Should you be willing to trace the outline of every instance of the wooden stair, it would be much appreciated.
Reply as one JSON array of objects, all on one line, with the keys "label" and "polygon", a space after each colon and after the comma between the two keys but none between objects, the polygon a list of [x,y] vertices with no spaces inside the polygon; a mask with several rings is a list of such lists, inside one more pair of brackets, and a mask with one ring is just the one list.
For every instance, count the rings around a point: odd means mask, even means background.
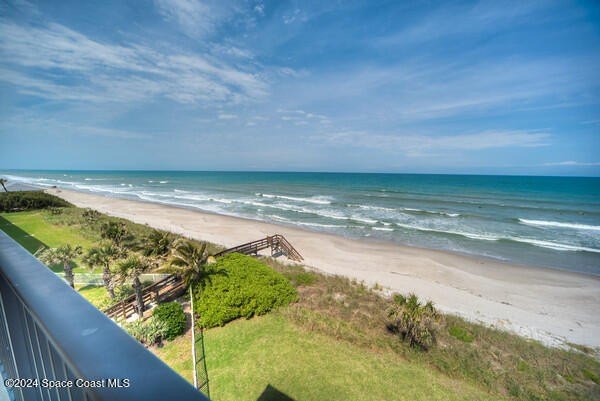
[{"label": "wooden stair", "polygon": [[[186,289],[182,280],[174,275],[172,275],[143,288],[143,294],[144,306],[152,302],[158,303],[162,301],[176,298],[183,293]],[[114,319],[121,318],[126,319],[137,312],[135,294],[133,294],[112,306],[103,310],[108,317]]]},{"label": "wooden stair", "polygon": [[256,255],[259,251],[271,248],[271,255],[274,256],[279,253],[283,254],[290,259],[299,262],[300,262],[304,259],[285,237],[279,234],[275,234],[261,239],[243,244],[227,249],[216,254],[213,256],[217,257],[232,253],[240,253],[248,255]]}]

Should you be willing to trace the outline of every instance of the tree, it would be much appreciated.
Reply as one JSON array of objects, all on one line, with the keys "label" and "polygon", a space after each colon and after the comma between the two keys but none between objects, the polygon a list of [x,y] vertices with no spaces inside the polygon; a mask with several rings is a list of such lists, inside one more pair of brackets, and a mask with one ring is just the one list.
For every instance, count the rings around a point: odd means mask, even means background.
[{"label": "tree", "polygon": [[191,241],[178,241],[175,245],[168,269],[172,273],[182,278],[189,291],[191,305],[192,323],[192,349],[193,371],[194,387],[199,388],[198,380],[197,363],[198,360],[202,361],[202,365],[204,381],[200,386],[200,389],[205,388],[208,395],[210,395],[208,387],[208,375],[206,367],[204,351],[204,342],[202,332],[199,337],[201,358],[197,357],[196,339],[194,302],[193,295],[193,286],[198,283],[201,289],[209,278],[205,268],[209,256],[206,250],[206,243],[202,243],[201,247],[196,246]]},{"label": "tree", "polygon": [[136,298],[136,307],[139,318],[142,318],[145,307],[143,297],[143,287],[140,279],[140,275],[147,272],[153,268],[153,265],[145,258],[140,257],[136,255],[133,255],[115,265],[113,272],[117,275],[117,279],[123,283],[127,280],[131,279]]},{"label": "tree", "polygon": [[71,287],[74,288],[74,280],[73,269],[75,265],[75,259],[82,253],[82,249],[79,245],[74,247],[68,244],[56,248],[46,249],[40,253],[40,260],[48,264],[59,264],[63,267],[65,278]]},{"label": "tree", "polygon": [[173,235],[167,232],[157,230],[153,230],[148,236],[144,238],[139,246],[141,251],[145,256],[164,257],[169,254],[174,243]]},{"label": "tree", "polygon": [[0,184],[4,190],[5,192],[9,192],[8,191],[5,185],[7,183],[7,179],[3,178],[0,178]]},{"label": "tree", "polygon": [[392,332],[399,335],[403,340],[408,342],[412,347],[419,347],[424,350],[429,349],[435,342],[435,334],[440,317],[431,300],[424,304],[420,303],[417,296],[414,293],[407,296],[396,294],[393,298],[393,303],[388,312],[388,329]]},{"label": "tree", "polygon": [[183,240],[176,243],[167,270],[183,279],[186,286],[190,287],[198,283],[203,284],[208,278],[205,267],[209,256],[206,250],[206,243],[202,243],[201,248],[191,242]]},{"label": "tree", "polygon": [[118,248],[111,243],[105,243],[100,246],[93,247],[89,249],[83,260],[92,270],[97,267],[101,267],[103,271],[102,277],[104,285],[111,299],[115,298],[112,276],[110,269],[110,263],[121,255],[121,253]]},{"label": "tree", "polygon": [[102,224],[100,229],[101,237],[112,241],[114,245],[121,249],[124,245],[125,241],[129,240],[131,236],[130,235],[126,225],[124,223],[120,222],[109,221],[109,222]]}]

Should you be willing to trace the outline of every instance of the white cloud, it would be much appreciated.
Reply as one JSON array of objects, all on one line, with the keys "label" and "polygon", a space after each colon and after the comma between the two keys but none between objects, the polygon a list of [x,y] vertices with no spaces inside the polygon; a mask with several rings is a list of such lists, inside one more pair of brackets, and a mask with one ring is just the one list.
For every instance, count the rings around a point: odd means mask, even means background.
[{"label": "white cloud", "polygon": [[260,2],[259,2],[254,6],[254,10],[258,15],[263,16],[265,15],[265,7],[264,3]]},{"label": "white cloud", "polygon": [[568,161],[563,161],[561,162],[556,162],[546,163],[543,165],[548,166],[600,166],[600,162],[588,162]]},{"label": "white cloud", "polygon": [[549,134],[541,132],[509,131],[487,131],[475,134],[441,135],[398,134],[396,135],[371,133],[363,131],[343,131],[320,135],[316,135],[311,138],[317,141],[324,141],[330,144],[383,150],[403,153],[409,156],[421,156],[432,151],[457,150],[473,151],[498,148],[521,147],[539,147],[548,145]]},{"label": "white cloud", "polygon": [[156,7],[166,20],[177,24],[185,34],[193,38],[199,38],[204,37],[212,33],[223,19],[227,18],[233,10],[226,1],[221,2],[193,0],[155,0]]},{"label": "white cloud", "polygon": [[230,114],[222,113],[218,115],[218,119],[221,120],[230,120],[237,119],[238,117],[238,116],[234,114]]},{"label": "white cloud", "polygon": [[485,0],[477,2],[470,2],[462,4],[456,4],[451,2],[441,3],[439,7],[434,8],[422,18],[413,18],[414,23],[397,33],[373,42],[378,45],[413,45],[437,39],[443,40],[455,35],[472,34],[480,32],[497,31],[507,27],[512,28],[520,23],[529,23],[530,21],[527,17],[532,13],[541,8],[548,5],[548,3],[531,1],[530,2],[493,0]]},{"label": "white cloud", "polygon": [[107,102],[121,102],[149,100],[161,96],[182,103],[235,103],[263,98],[267,92],[267,83],[257,74],[229,64],[214,57],[177,53],[163,49],[155,49],[144,45],[133,43],[126,46],[99,42],[59,24],[48,24],[40,27],[24,26],[0,19],[0,53],[3,67],[0,73],[0,80],[14,84],[19,92],[55,100],[77,100]]}]

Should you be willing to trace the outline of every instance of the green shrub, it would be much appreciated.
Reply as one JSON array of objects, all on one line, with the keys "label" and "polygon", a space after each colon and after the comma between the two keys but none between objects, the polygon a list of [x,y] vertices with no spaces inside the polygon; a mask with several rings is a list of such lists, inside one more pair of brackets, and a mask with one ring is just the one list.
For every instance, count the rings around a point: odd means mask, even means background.
[{"label": "green shrub", "polygon": [[398,335],[412,346],[427,350],[435,343],[435,334],[440,316],[430,301],[422,305],[415,294],[411,294],[407,296],[397,294],[393,298],[393,304],[388,311],[388,329],[392,332]]},{"label": "green shrub", "polygon": [[0,193],[0,212],[7,212],[40,209],[63,207],[69,207],[73,205],[64,200],[55,196],[39,191],[16,191],[14,192],[6,192]]},{"label": "green shrub", "polygon": [[140,342],[148,346],[150,346],[158,343],[165,338],[166,330],[164,323],[152,317],[145,320],[139,319],[133,322],[123,324],[123,327],[130,335]]},{"label": "green shrub", "polygon": [[92,224],[97,222],[99,219],[101,215],[98,211],[94,210],[95,209],[86,208],[81,214],[88,224]]},{"label": "green shrub", "polygon": [[591,380],[595,383],[600,385],[600,379],[595,373],[588,369],[583,369],[582,374],[583,372],[583,376]]},{"label": "green shrub", "polygon": [[186,316],[181,305],[177,302],[166,302],[158,305],[153,311],[153,318],[164,324],[164,339],[169,341],[184,333],[187,321]]},{"label": "green shrub", "polygon": [[448,331],[451,336],[463,342],[470,343],[473,341],[473,337],[465,328],[458,326],[451,326]]},{"label": "green shrub", "polygon": [[277,307],[285,305],[297,299],[296,290],[284,276],[254,258],[239,254],[231,254],[219,259],[216,263],[207,266],[207,272],[210,279],[203,289],[197,286],[195,290],[196,303],[195,310],[199,317],[200,324],[206,328],[223,325],[228,322],[240,317],[250,318],[255,315],[263,315]]}]

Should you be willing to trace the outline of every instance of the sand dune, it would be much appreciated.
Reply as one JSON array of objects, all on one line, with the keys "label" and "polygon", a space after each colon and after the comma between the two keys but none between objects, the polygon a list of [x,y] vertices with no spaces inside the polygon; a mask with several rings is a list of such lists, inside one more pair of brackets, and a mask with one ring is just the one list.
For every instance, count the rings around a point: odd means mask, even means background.
[{"label": "sand dune", "polygon": [[565,341],[600,347],[600,278],[561,271],[513,265],[490,260],[445,252],[408,247],[390,243],[355,240],[266,223],[144,202],[112,198],[72,191],[52,189],[47,191],[63,198],[80,207],[89,207],[107,214],[120,217],[201,240],[231,246],[257,239],[269,234],[279,233],[285,235],[304,257],[306,265],[327,273],[343,275],[373,284],[378,283],[391,291],[414,292],[422,297],[433,301],[444,311],[513,331],[548,344],[557,345]]}]

